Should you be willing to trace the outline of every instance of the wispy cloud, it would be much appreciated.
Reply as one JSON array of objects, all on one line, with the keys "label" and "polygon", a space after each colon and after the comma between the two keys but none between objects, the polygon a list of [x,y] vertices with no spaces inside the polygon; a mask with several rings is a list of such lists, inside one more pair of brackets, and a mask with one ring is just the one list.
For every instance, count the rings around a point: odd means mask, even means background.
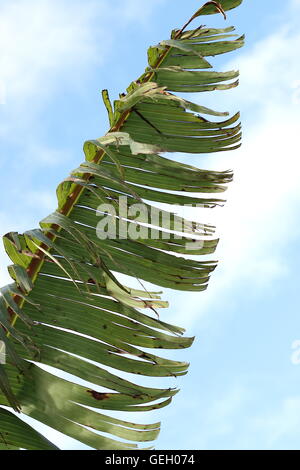
[{"label": "wispy cloud", "polygon": [[[103,23],[97,30],[97,41],[95,41],[95,26],[101,14],[107,15],[107,2],[92,2],[88,0],[83,4],[77,0],[71,2],[67,0],[12,0],[1,2],[0,15],[1,82],[5,88],[6,102],[5,112],[12,110],[15,127],[18,123],[18,118],[23,125],[25,116],[29,127],[33,123],[27,116],[34,117],[34,111],[40,110],[45,103],[51,101],[51,94],[64,86],[67,81],[71,87],[78,85],[83,75],[87,73],[86,67],[92,63],[101,63],[109,47],[110,39],[109,35],[104,35]],[[10,124],[9,120],[6,127],[2,127],[2,135],[10,130]],[[17,109],[23,111],[19,116],[13,111]]]},{"label": "wispy cloud", "polygon": [[[297,449],[297,439],[299,435],[300,415],[300,396],[287,396],[272,402],[267,409],[263,409],[264,398],[259,397],[254,386],[242,380],[225,389],[216,392],[209,402],[209,407],[202,406],[201,414],[201,426],[195,426],[195,431],[191,430],[188,449],[232,449],[236,450],[271,449]],[[192,415],[196,400],[196,396],[187,403],[178,403],[187,414]],[[187,440],[184,440],[185,447]]]},{"label": "wispy cloud", "polygon": [[[293,448],[293,441],[299,436],[300,414],[300,396],[291,396],[284,399],[275,412],[273,411],[252,419],[252,427],[255,434],[262,433],[266,438],[266,447],[272,449]],[[287,438],[288,440],[285,445],[279,443]],[[290,446],[288,442],[288,441],[290,441]]]},{"label": "wispy cloud", "polygon": [[81,81],[84,76],[90,72],[86,69],[93,64],[101,65],[109,53],[112,42],[117,34],[119,26],[131,22],[144,24],[155,8],[165,0],[157,0],[145,5],[141,12],[140,3],[135,0],[117,1],[112,4],[106,0],[71,0],[3,0],[0,6],[0,17],[1,83],[6,89],[6,100],[8,104],[22,103],[32,97],[36,106],[42,98],[46,99],[56,88],[68,83],[72,86]]}]

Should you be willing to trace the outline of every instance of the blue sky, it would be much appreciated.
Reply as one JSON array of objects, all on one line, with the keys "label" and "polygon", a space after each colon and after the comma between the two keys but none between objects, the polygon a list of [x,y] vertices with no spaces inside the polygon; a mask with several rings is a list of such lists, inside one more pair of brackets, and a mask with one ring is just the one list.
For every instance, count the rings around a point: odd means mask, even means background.
[{"label": "blue sky", "polygon": [[[298,140],[300,128],[300,64],[297,56],[300,46],[299,20],[300,0],[266,2],[245,0],[243,5],[228,14],[227,25],[236,25],[239,32],[246,33],[247,43],[244,49],[216,60],[219,70],[241,69],[241,84],[238,89],[192,96],[193,100],[219,110],[242,111],[244,137],[242,149],[235,152],[201,157],[183,156],[185,160],[207,169],[235,169],[235,180],[227,193],[227,206],[221,209],[199,211],[199,221],[216,223],[222,239],[216,255],[220,263],[207,292],[196,294],[166,292],[165,297],[171,301],[171,308],[162,314],[166,320],[187,327],[188,333],[198,336],[192,349],[175,355],[191,362],[190,373],[176,382],[182,389],[171,406],[149,417],[139,416],[140,421],[162,419],[162,431],[155,447],[160,449],[300,449],[300,368],[297,341],[300,337],[299,298],[299,210],[300,206]],[[41,219],[56,208],[55,189],[58,183],[83,160],[82,145],[85,140],[102,136],[108,129],[106,112],[99,97],[101,89],[108,88],[113,99],[146,67],[146,48],[168,37],[170,29],[182,25],[200,5],[200,1],[156,0],[148,1],[128,0],[0,0],[0,94],[1,184],[0,233],[23,231],[37,226]],[[62,448],[84,448],[70,439],[63,439],[52,431],[46,432]],[[9,262],[1,247],[0,258],[0,283],[9,282],[5,267]],[[221,15],[204,18],[207,25],[224,26]]]}]

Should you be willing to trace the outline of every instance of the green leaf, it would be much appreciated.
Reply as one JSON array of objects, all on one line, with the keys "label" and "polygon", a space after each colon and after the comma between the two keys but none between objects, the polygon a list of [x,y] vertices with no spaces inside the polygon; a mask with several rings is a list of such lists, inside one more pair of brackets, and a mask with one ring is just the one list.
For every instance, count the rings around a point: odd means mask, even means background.
[{"label": "green leaf", "polygon": [[233,9],[237,7],[241,4],[243,0],[219,0],[216,2],[206,2],[202,8],[197,12],[197,16],[202,15],[207,15],[211,14],[220,13],[216,5],[217,4],[225,11],[227,11]]},{"label": "green leaf", "polygon": [[[148,50],[148,66],[144,72],[112,106],[107,90],[103,90],[102,97],[108,114],[110,127],[105,136],[84,143],[85,160],[57,187],[58,209],[40,222],[40,229],[28,230],[22,235],[12,231],[3,237],[5,249],[14,264],[8,268],[14,282],[0,290],[0,344],[5,350],[5,364],[0,364],[0,449],[57,449],[53,445],[15,415],[2,407],[9,407],[95,449],[137,449],[137,443],[149,443],[158,437],[161,423],[136,424],[122,418],[112,418],[109,412],[141,412],[158,410],[170,404],[178,391],[170,385],[143,386],[143,377],[173,379],[187,374],[189,364],[173,355],[191,346],[195,338],[186,336],[184,328],[164,322],[162,313],[169,305],[156,290],[150,290],[144,282],[184,292],[199,292],[206,289],[217,262],[204,256],[214,253],[219,241],[214,235],[214,226],[179,217],[177,207],[185,204],[211,208],[225,204],[218,196],[225,191],[233,176],[232,171],[214,171],[202,169],[159,154],[165,152],[183,152],[185,160],[188,154],[206,154],[239,148],[241,138],[241,129],[239,112],[225,119],[228,113],[213,110],[170,93],[224,90],[237,86],[238,71],[215,71],[206,58],[236,50],[244,44],[244,38],[233,35],[234,28],[209,28],[202,26],[188,32],[187,27],[198,15],[224,12],[240,4],[241,0],[208,2],[194,14],[181,30],[174,30],[169,40],[163,41]],[[139,281],[140,289],[132,288],[130,280]],[[121,282],[119,274],[127,274],[126,286]]]},{"label": "green leaf", "polygon": [[0,407],[0,448],[3,450],[16,450],[23,448],[30,450],[59,450],[58,448],[30,426],[24,422],[14,414]]}]

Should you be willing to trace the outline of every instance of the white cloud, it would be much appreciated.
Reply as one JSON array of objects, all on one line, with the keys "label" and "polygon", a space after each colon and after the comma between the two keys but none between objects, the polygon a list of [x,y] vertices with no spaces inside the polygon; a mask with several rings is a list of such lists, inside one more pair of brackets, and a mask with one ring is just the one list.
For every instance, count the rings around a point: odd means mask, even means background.
[{"label": "white cloud", "polygon": [[295,436],[299,435],[300,415],[300,396],[293,396],[291,397],[286,397],[275,412],[269,413],[252,419],[252,424],[254,432],[262,432],[266,437],[266,447],[271,449],[278,448],[278,442],[282,442],[283,438],[289,438],[289,436]]},{"label": "white cloud", "polygon": [[235,385],[226,393],[223,392],[221,397],[215,400],[207,412],[206,418],[209,422],[208,429],[213,430],[214,435],[225,435],[233,432],[234,428],[232,417],[240,412],[241,408],[245,405],[249,397],[249,392],[240,385]]},{"label": "white cloud", "polygon": [[163,0],[156,0],[146,4],[141,11],[139,2],[135,0],[117,1],[112,5],[106,0],[39,0],[6,0],[1,2],[0,9],[0,75],[1,83],[6,89],[6,100],[8,104],[27,100],[29,94],[34,98],[35,104],[41,96],[45,98],[56,87],[66,82],[72,86],[85,75],[89,73],[86,67],[95,64],[102,64],[109,53],[112,42],[118,33],[118,27],[125,22],[132,22],[144,24],[151,13]]},{"label": "white cloud", "polygon": [[56,192],[40,189],[36,190],[31,190],[26,192],[25,196],[25,200],[28,206],[31,210],[37,207],[46,214],[54,211],[57,205],[57,199],[55,193]]},{"label": "white cloud", "polygon": [[291,3],[291,7],[294,8],[300,7],[300,0],[292,0]]},{"label": "white cloud", "polygon": [[148,23],[147,20],[153,9],[157,9],[167,0],[153,0],[149,2],[144,3],[141,10],[141,4],[140,0],[127,0],[126,5],[124,9],[123,18],[126,20],[135,20],[139,14],[139,19],[145,27]]},{"label": "white cloud", "polygon": [[95,14],[99,15],[102,5],[105,11],[106,5],[101,2],[97,9],[96,3],[88,1],[84,3],[76,1],[71,3],[66,0],[29,0],[23,1],[10,0],[1,3],[0,14],[1,79],[6,85],[6,99],[8,104],[29,99],[28,95],[33,96],[36,102],[38,97],[48,95],[54,87],[60,85],[66,74],[70,79],[70,67],[73,73],[73,79],[77,76],[76,71],[83,73],[86,65],[95,61],[99,62],[106,50],[103,46],[103,54],[97,54],[99,47],[94,40],[95,34],[91,27],[95,19]]},{"label": "white cloud", "polygon": [[[197,426],[189,441],[190,448],[197,449],[232,449],[236,450],[257,449],[272,450],[296,448],[297,436],[299,436],[300,414],[300,396],[286,396],[271,403],[267,410],[262,408],[261,401],[254,387],[241,381],[238,383],[234,383],[227,389],[219,391],[216,396],[211,398],[208,407],[201,412],[201,427]],[[182,404],[182,408],[188,413],[192,413],[194,401]]]}]

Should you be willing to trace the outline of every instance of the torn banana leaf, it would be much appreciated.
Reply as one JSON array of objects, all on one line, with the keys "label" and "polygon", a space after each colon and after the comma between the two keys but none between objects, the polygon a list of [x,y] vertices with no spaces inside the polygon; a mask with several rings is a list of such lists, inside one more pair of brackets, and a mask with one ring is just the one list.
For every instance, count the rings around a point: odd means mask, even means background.
[{"label": "torn banana leaf", "polygon": [[[172,387],[172,379],[187,374],[188,362],[168,358],[168,351],[189,348],[194,338],[184,335],[184,328],[164,322],[163,311],[169,305],[161,296],[160,287],[187,292],[205,290],[217,263],[206,256],[214,253],[219,241],[214,234],[214,227],[178,216],[180,206],[211,208],[225,204],[223,194],[233,177],[232,172],[201,169],[189,164],[187,154],[201,155],[236,149],[241,145],[241,127],[238,112],[232,116],[222,110],[213,110],[174,94],[226,90],[238,85],[238,71],[214,71],[209,58],[239,49],[244,43],[244,36],[236,36],[232,27],[217,29],[199,25],[199,15],[218,13],[226,17],[226,12],[240,4],[242,0],[226,0],[215,2],[209,1],[195,13],[182,29],[172,30],[171,37],[148,49],[148,67],[113,104],[106,89],[102,93],[109,120],[109,130],[105,136],[87,141],[84,145],[85,158],[57,188],[58,209],[42,220],[39,228],[20,234],[12,231],[3,237],[5,249],[13,264],[8,270],[14,282],[0,290],[0,327],[1,355],[0,374],[0,449],[57,449],[49,441],[6,408],[18,411],[95,449],[135,449],[140,442],[149,447],[159,434],[160,424],[136,424],[128,417],[129,413],[156,410],[168,405],[179,390]],[[148,387],[143,385],[143,376],[155,378],[169,377],[169,385]],[[171,157],[174,152],[184,152],[184,164]],[[109,416],[116,411],[125,413],[124,419]],[[124,285],[119,274],[126,274],[129,280]],[[130,285],[130,281],[139,283],[138,289]]]}]

